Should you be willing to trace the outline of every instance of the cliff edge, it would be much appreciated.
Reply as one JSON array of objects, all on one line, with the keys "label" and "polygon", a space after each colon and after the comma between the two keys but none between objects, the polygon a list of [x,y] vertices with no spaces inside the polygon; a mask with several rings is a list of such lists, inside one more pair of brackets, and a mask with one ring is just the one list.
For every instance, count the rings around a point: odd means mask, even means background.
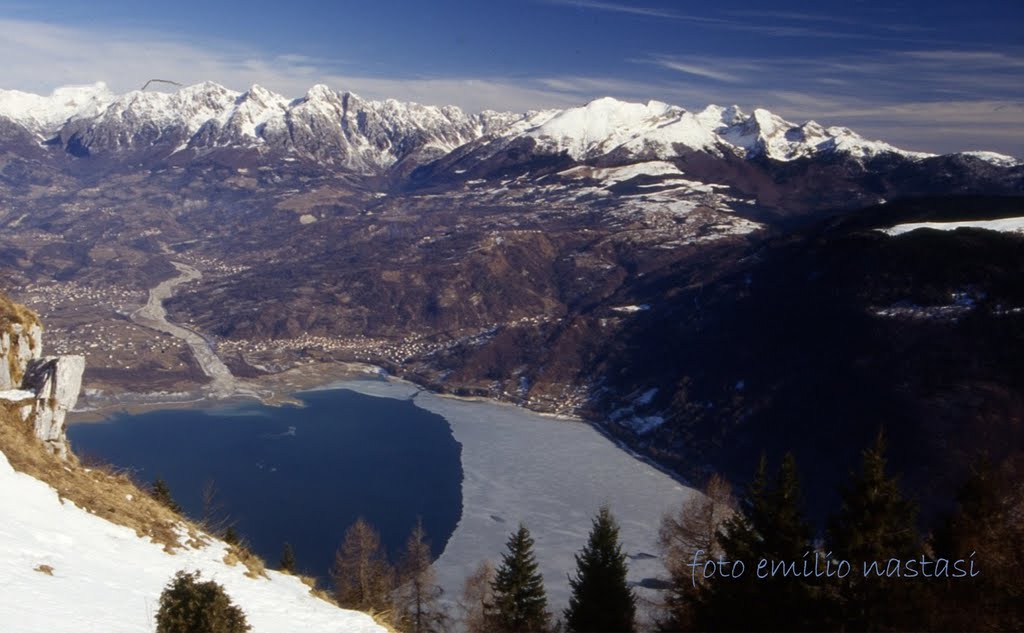
[{"label": "cliff edge", "polygon": [[42,327],[36,314],[0,294],[0,407],[16,411],[21,420],[33,428],[35,436],[53,453],[66,460],[70,454],[66,437],[65,417],[78,400],[85,365],[84,357],[78,355],[42,356]]}]

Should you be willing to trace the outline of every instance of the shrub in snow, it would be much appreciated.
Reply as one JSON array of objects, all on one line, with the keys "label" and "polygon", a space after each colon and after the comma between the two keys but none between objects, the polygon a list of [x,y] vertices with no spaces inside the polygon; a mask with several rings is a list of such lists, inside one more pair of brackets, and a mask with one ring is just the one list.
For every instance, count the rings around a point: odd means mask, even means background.
[{"label": "shrub in snow", "polygon": [[221,585],[213,581],[199,582],[200,572],[186,573],[180,570],[163,591],[160,597],[160,606],[156,616],[156,633],[195,633],[201,631],[205,633],[243,633],[250,630],[244,612],[237,606],[233,604]]}]

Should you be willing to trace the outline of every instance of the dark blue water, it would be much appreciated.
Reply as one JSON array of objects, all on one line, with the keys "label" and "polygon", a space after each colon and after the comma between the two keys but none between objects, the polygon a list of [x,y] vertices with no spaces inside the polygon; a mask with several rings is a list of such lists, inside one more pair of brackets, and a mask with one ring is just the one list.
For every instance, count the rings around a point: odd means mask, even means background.
[{"label": "dark blue water", "polygon": [[461,515],[461,448],[443,417],[415,407],[411,401],[372,397],[344,389],[300,394],[304,407],[267,407],[255,404],[216,409],[158,411],[137,415],[118,415],[106,423],[71,425],[67,433],[78,456],[95,457],[132,471],[139,481],[150,482],[158,476],[166,481],[175,499],[192,518],[203,516],[203,487],[213,480],[219,501],[237,531],[272,568],[277,566],[285,541],[293,544],[299,569],[324,580],[346,529],[360,515],[378,529],[390,557],[396,561],[417,518],[421,516],[436,558],[442,552]]}]

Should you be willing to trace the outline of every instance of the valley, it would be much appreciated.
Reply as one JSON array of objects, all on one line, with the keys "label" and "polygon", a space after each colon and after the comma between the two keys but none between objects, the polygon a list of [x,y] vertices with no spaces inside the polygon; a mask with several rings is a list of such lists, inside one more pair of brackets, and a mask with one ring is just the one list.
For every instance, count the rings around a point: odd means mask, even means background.
[{"label": "valley", "polygon": [[[761,449],[775,458],[792,448],[809,472],[826,472],[809,496],[821,506],[879,424],[893,427],[895,461],[923,493],[944,498],[978,449],[1009,459],[1020,430],[1020,367],[1005,341],[1020,341],[1020,235],[967,228],[943,234],[921,230],[891,237],[879,231],[899,224],[1020,218],[1024,168],[1012,157],[981,153],[929,155],[862,138],[848,129],[790,123],[766,111],[711,106],[696,112],[656,102],[637,104],[602,98],[579,107],[515,115],[370,101],[319,86],[291,101],[256,86],[240,94],[209,83],[167,92],[108,94],[93,86],[54,104],[53,124],[27,118],[0,99],[0,258],[6,291],[44,317],[49,347],[87,354],[82,419],[127,406],[186,403],[213,395],[287,401],[289,392],[378,368],[439,393],[490,398],[542,412],[583,417],[629,448],[692,481],[719,470],[738,481],[748,477]],[[971,308],[954,319],[918,319],[958,299],[972,296]],[[954,453],[920,446],[922,436],[939,447],[963,440],[966,450]],[[935,472],[948,473],[944,490],[924,485]],[[995,426],[983,436],[966,430],[983,418]],[[842,447],[827,458],[813,448],[824,441]]]}]

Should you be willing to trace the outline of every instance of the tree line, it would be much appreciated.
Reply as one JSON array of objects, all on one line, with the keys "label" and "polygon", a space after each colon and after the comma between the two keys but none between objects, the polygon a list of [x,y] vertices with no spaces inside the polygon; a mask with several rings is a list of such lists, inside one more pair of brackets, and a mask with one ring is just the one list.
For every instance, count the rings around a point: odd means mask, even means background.
[{"label": "tree line", "polygon": [[862,451],[862,464],[840,491],[840,503],[818,535],[804,516],[796,460],[789,453],[770,477],[764,456],[737,503],[728,484],[719,477],[711,477],[702,494],[662,521],[660,538],[670,576],[660,629],[668,631],[749,631],[754,630],[831,631],[1009,631],[1024,630],[1024,493],[1016,482],[1021,481],[1010,462],[999,468],[979,462],[957,496],[955,508],[939,518],[925,531],[919,530],[917,506],[901,493],[897,477],[887,472],[885,436],[880,431],[873,445]]},{"label": "tree line", "polygon": [[[805,516],[796,459],[788,453],[771,475],[766,457],[761,458],[753,478],[736,500],[732,486],[717,474],[710,477],[702,492],[662,518],[658,540],[668,574],[658,599],[644,601],[654,614],[653,621],[638,623],[638,599],[627,578],[627,565],[616,520],[607,506],[595,515],[587,542],[577,554],[568,607],[559,614],[551,614],[528,527],[522,524],[510,535],[498,567],[485,560],[467,576],[455,615],[446,607],[432,567],[430,544],[421,522],[416,523],[395,566],[389,561],[377,531],[361,517],[347,529],[330,570],[338,605],[367,612],[402,633],[438,633],[452,629],[456,616],[469,633],[634,631],[640,628],[664,631],[751,631],[1024,630],[1024,495],[1012,464],[976,466],[957,497],[955,507],[923,532],[919,530],[917,507],[901,493],[897,477],[887,471],[885,436],[880,432],[873,445],[862,451],[862,464],[840,491],[840,504],[818,534]],[[294,573],[295,561],[293,547],[286,543],[279,568]],[[165,485],[159,481],[154,495],[173,505]]]},{"label": "tree line", "polygon": [[[558,619],[549,611],[545,587],[533,550],[533,540],[527,527],[521,524],[508,538],[507,548],[497,569],[488,561],[482,561],[466,580],[457,607],[463,628],[470,633],[504,633],[572,631],[635,631],[636,596],[627,582],[626,556],[621,547],[618,524],[607,507],[602,507],[594,519],[587,544],[576,556],[576,575],[568,580],[573,591],[568,607]],[[442,590],[437,584],[431,564],[430,547],[421,523],[416,524],[396,567],[389,563],[376,530],[360,517],[346,532],[331,570],[338,606],[369,612],[400,631],[411,633],[440,633],[452,628],[454,617],[441,602]]]}]

